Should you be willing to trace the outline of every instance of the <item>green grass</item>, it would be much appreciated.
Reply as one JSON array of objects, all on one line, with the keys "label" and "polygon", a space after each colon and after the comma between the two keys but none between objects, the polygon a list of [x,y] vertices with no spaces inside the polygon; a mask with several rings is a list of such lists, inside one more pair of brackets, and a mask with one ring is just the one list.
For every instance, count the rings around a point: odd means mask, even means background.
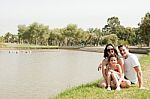
[{"label": "green grass", "polygon": [[[58,94],[57,96],[53,97],[53,99],[150,99],[150,85],[149,87],[150,79],[149,81],[150,77],[148,76],[147,75],[145,79],[144,79],[146,83],[144,83],[144,87],[145,85],[147,89],[139,89],[138,86],[134,85],[133,87],[133,85],[129,88],[122,89],[121,91],[117,91],[113,90],[112,91],[108,91],[105,89],[99,88],[97,85],[99,81],[98,79],[97,81],[86,84],[84,84],[80,86],[71,88],[72,89],[68,89],[63,92]],[[147,56],[145,55],[141,57],[140,61],[143,67],[143,69],[147,68],[149,65],[150,67],[150,56]],[[143,74],[146,75],[150,73],[145,70]],[[149,66],[149,71],[150,69],[150,68]]]},{"label": "green grass", "polygon": [[0,44],[0,48],[5,48],[7,46],[5,44],[1,43]]},{"label": "green grass", "polygon": [[105,89],[100,88],[97,86],[98,82],[98,81],[84,85],[78,86],[80,87],[73,88],[69,90],[67,90],[59,94],[55,97],[53,98],[56,99],[107,99],[105,98],[110,99],[146,99],[150,98],[150,91],[148,90],[141,90],[137,88],[139,87],[135,86],[131,86],[130,88],[122,89],[121,91],[117,91],[113,90],[112,91],[108,91]]},{"label": "green grass", "polygon": [[140,58],[140,62],[142,66],[143,71],[146,67],[144,67],[150,64],[150,55],[144,55]]},{"label": "green grass", "polygon": [[[4,43],[4,44],[0,44],[0,48],[11,48],[22,49],[56,49],[59,47],[57,46],[43,46],[39,45],[27,44],[22,44],[8,43]],[[3,47],[1,46],[3,45]]]},{"label": "green grass", "polygon": [[57,46],[46,46],[34,45],[24,44],[23,46],[22,44],[17,46],[14,48],[18,48],[29,49],[55,49],[59,47]]}]

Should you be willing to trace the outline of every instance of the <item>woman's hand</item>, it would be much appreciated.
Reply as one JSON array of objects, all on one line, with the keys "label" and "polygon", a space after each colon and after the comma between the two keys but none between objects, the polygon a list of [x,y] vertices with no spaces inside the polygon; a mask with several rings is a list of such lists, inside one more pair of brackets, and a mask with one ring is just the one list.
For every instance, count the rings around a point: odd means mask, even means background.
[{"label": "woman's hand", "polygon": [[98,71],[101,70],[102,66],[102,63],[100,63],[98,67]]}]

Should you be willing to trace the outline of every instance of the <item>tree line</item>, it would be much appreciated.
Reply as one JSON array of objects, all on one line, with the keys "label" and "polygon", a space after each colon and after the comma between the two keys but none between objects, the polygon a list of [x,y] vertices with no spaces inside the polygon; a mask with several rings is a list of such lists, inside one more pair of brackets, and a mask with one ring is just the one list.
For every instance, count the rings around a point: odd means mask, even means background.
[{"label": "tree line", "polygon": [[19,34],[15,35],[9,32],[5,34],[6,35],[0,37],[0,42],[7,43],[29,44],[41,45],[56,46],[93,46],[104,45],[110,43],[112,43],[116,45],[119,44],[139,45],[143,45],[148,46],[150,43],[150,14],[148,11],[138,24],[138,27],[136,28],[129,27],[125,27],[122,25],[121,24],[118,17],[111,17],[107,19],[107,23],[102,29],[98,28],[90,28],[86,30],[84,30],[81,28],[80,28],[75,24],[68,24],[66,27],[62,28],[58,28],[50,29],[49,26],[35,22],[27,26],[25,25],[18,25],[18,33]]}]

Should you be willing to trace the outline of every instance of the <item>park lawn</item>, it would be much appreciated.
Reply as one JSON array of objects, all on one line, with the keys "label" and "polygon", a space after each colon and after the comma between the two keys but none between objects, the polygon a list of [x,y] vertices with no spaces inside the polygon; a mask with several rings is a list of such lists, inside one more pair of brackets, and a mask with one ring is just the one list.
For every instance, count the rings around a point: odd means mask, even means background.
[{"label": "park lawn", "polygon": [[108,91],[105,89],[99,88],[97,85],[99,81],[99,80],[86,84],[81,85],[77,87],[74,87],[70,89],[68,89],[54,97],[52,98],[55,99],[150,99],[150,56],[146,55],[145,55],[141,57],[140,60],[143,72],[143,82],[144,87],[148,88],[146,89],[139,89],[137,85],[133,85],[129,88],[122,89],[121,91],[117,91],[113,90],[112,91]]}]

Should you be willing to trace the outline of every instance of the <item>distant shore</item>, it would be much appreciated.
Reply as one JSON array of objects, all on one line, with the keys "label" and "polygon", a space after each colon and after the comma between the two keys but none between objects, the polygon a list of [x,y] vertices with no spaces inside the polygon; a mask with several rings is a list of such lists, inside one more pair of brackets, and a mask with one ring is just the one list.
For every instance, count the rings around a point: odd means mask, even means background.
[{"label": "distant shore", "polygon": [[[7,43],[3,45],[5,45],[5,46],[0,48],[0,50],[43,50],[44,48],[44,50],[48,49],[46,50],[53,49],[59,49],[74,50],[83,51],[94,52],[103,53],[104,51],[105,46],[94,46],[90,47],[76,46],[39,46],[35,45],[23,44],[17,44]],[[132,53],[142,54],[146,54],[150,55],[150,48],[146,47],[144,47],[140,48],[135,46],[133,47],[129,47],[129,51]]]}]

